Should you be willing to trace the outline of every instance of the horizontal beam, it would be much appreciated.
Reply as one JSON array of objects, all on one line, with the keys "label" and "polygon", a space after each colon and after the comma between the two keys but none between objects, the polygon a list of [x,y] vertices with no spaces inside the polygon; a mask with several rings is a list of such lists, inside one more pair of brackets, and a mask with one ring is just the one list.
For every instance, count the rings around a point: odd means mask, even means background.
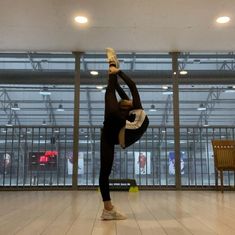
[{"label": "horizontal beam", "polygon": [[[16,71],[12,72],[6,71],[0,71],[0,84],[29,84],[48,85],[52,84],[61,85],[73,85],[74,81],[74,72],[33,72],[32,71],[28,72]],[[198,75],[193,73],[187,77],[179,76],[179,84],[226,84],[230,85],[235,83],[235,73],[228,71],[219,72],[213,71]],[[142,71],[140,72],[127,72],[128,75],[134,79],[137,84],[142,85],[152,85],[171,84],[173,79],[169,78],[170,72],[168,71]],[[107,71],[104,75],[100,74],[99,79],[92,78],[88,73],[81,73],[81,85],[96,85],[100,84],[105,85],[107,82]]]}]

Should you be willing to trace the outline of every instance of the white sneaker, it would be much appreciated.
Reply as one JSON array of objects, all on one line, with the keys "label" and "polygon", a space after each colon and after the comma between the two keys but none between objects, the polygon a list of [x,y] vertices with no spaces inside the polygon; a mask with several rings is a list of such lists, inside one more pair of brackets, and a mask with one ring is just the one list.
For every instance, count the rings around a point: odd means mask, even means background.
[{"label": "white sneaker", "polygon": [[124,220],[128,218],[126,216],[121,214],[122,213],[117,212],[115,208],[114,207],[111,211],[104,209],[102,214],[101,217],[104,220]]},{"label": "white sneaker", "polygon": [[119,68],[119,62],[118,60],[115,52],[114,49],[110,48],[106,48],[106,52],[109,64],[111,64],[115,66],[117,68]]}]

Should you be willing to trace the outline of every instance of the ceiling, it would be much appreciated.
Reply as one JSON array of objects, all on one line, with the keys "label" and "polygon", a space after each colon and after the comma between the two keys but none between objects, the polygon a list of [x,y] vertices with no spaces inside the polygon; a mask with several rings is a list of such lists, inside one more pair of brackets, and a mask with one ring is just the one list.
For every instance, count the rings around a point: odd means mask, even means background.
[{"label": "ceiling", "polygon": [[[11,119],[15,124],[26,125],[40,125],[44,120],[50,125],[73,125],[74,91],[74,55],[70,52],[77,51],[83,52],[81,59],[80,120],[80,125],[103,125],[104,93],[97,89],[96,85],[105,85],[107,81],[107,61],[104,53],[106,47],[116,48],[122,69],[135,79],[139,89],[144,107],[150,118],[151,125],[173,125],[173,104],[172,95],[164,95],[162,85],[172,85],[172,59],[168,52],[175,51],[181,51],[179,58],[179,70],[186,69],[189,74],[180,77],[180,90],[179,97],[180,119],[182,125],[202,125],[206,119],[212,125],[235,125],[234,119],[235,113],[234,105],[235,93],[226,92],[228,86],[234,86],[235,82],[235,29],[235,2],[231,0],[206,0],[202,1],[188,0],[145,0],[120,0],[116,1],[100,0],[83,1],[79,0],[43,0],[39,1],[25,0],[0,0],[0,108],[0,125],[4,126]],[[232,21],[226,25],[217,25],[214,20],[220,15],[228,15]],[[73,18],[78,15],[88,16],[89,24],[82,26],[75,23]],[[46,85],[51,91],[51,96],[44,97],[38,93]],[[15,101],[19,104],[21,111],[10,111]],[[90,74],[91,69],[99,71],[99,78],[93,78]],[[198,111],[197,108],[203,102],[207,107],[207,111]],[[63,104],[64,112],[57,112],[58,104]],[[149,111],[153,103],[158,111],[153,112]]]},{"label": "ceiling", "polygon": [[[163,0],[120,0],[116,1],[104,0],[100,1],[94,0],[85,1],[81,0],[42,0],[38,1],[26,0],[0,0],[0,51],[81,51],[85,52],[94,51],[102,52],[107,47],[112,47],[121,52],[153,52],[186,51],[231,51],[235,50],[235,16],[235,1],[231,0]],[[231,17],[231,22],[227,25],[217,25],[214,20],[220,15],[226,15]],[[73,18],[78,15],[84,15],[88,17],[89,23],[85,26],[76,25]]]}]

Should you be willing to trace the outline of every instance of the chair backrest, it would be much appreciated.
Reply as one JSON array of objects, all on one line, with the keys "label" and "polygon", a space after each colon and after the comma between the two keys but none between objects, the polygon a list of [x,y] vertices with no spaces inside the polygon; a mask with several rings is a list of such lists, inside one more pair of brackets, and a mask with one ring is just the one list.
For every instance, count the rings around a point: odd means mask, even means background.
[{"label": "chair backrest", "polygon": [[215,167],[218,169],[232,170],[235,169],[235,141],[233,140],[212,140],[213,151],[214,153]]}]

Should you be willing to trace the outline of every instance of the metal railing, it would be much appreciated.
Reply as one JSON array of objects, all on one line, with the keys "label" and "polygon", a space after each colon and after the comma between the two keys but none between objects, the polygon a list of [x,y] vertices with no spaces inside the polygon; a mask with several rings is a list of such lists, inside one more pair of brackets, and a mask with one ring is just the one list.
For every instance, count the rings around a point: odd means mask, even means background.
[{"label": "metal railing", "polygon": [[[47,186],[51,187],[72,186],[73,158],[73,126],[68,126],[52,127],[48,126],[20,127],[10,127],[0,126],[0,184],[1,188],[8,187],[43,187]],[[118,146],[116,146],[113,167],[110,178],[117,179],[135,179],[138,185],[142,187],[153,187],[158,188],[175,186],[175,170],[174,166],[175,162],[174,149],[174,127],[157,127],[149,127],[147,131],[140,140],[128,148],[123,150]],[[215,187],[214,163],[213,154],[211,143],[211,139],[234,139],[235,135],[235,127],[198,127],[189,126],[180,128],[181,138],[180,137],[181,160],[181,187]],[[100,163],[100,127],[79,127],[79,134],[78,184],[78,186],[88,187],[98,186]],[[234,172],[226,172],[224,176],[224,185],[234,185],[235,179]]]}]

